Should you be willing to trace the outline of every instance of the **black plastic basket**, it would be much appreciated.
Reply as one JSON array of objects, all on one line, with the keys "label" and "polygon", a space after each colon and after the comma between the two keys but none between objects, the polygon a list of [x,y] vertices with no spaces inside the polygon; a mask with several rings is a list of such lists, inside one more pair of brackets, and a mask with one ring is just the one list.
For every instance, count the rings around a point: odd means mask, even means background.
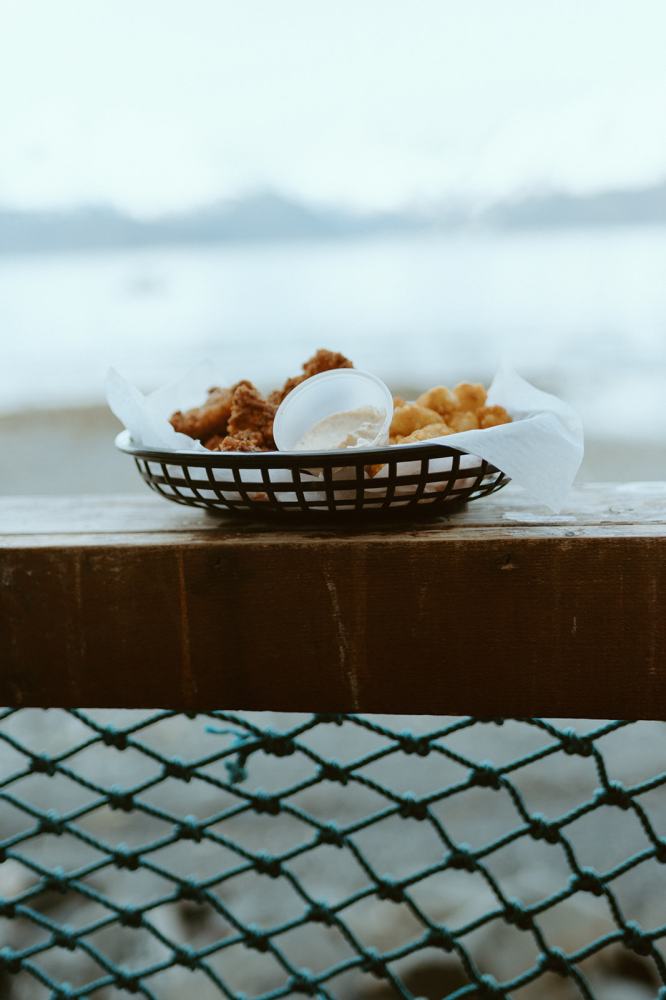
[{"label": "black plastic basket", "polygon": [[416,444],[333,453],[291,452],[260,452],[244,453],[159,450],[134,446],[126,431],[116,438],[117,447],[134,458],[142,478],[154,490],[173,502],[217,511],[343,515],[419,509],[437,512],[445,505],[465,503],[493,493],[510,481],[506,475],[488,462],[453,448],[427,442]]}]

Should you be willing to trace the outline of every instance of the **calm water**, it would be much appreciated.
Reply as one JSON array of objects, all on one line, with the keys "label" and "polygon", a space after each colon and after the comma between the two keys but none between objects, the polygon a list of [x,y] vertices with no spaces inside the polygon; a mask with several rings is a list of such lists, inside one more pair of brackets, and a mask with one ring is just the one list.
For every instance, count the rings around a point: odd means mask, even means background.
[{"label": "calm water", "polygon": [[342,350],[401,387],[474,376],[488,378],[503,357],[546,388],[554,388],[580,408],[590,430],[614,435],[666,435],[663,401],[666,374],[666,230],[617,230],[590,232],[402,238],[333,243],[152,249],[83,255],[0,257],[0,410],[99,401],[106,367],[113,363],[147,389],[175,376],[187,365],[210,355],[219,363],[221,380],[250,375],[267,388],[294,372],[313,348],[322,345]]}]

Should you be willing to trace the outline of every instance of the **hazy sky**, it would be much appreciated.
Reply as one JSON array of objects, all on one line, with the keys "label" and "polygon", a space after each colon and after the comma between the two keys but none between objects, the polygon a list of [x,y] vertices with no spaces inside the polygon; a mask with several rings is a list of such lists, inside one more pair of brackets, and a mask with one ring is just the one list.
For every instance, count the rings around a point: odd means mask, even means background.
[{"label": "hazy sky", "polygon": [[577,191],[649,182],[666,176],[666,2],[662,0],[285,0],[0,0],[0,204],[42,207],[104,200],[139,214],[185,208],[256,187],[275,187],[307,198],[375,208],[461,195],[478,202],[535,187],[555,186]]}]

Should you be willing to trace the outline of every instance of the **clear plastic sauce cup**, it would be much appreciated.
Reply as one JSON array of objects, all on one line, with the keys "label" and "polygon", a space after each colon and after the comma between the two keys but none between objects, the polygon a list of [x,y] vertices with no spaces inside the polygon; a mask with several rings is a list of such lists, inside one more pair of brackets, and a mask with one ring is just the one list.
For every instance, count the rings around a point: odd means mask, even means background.
[{"label": "clear plastic sauce cup", "polygon": [[275,414],[273,432],[277,448],[281,451],[294,451],[305,434],[321,421],[335,414],[371,407],[383,414],[384,419],[374,439],[361,447],[382,447],[388,443],[393,411],[393,400],[391,392],[383,381],[371,373],[359,369],[345,368],[324,372],[306,379],[292,390],[285,398]]}]

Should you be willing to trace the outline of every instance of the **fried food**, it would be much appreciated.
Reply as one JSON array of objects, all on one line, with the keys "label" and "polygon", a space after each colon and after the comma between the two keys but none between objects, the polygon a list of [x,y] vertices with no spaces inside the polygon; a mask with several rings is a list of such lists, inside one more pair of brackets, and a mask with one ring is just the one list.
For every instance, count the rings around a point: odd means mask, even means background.
[{"label": "fried food", "polygon": [[256,452],[270,450],[265,443],[265,437],[261,432],[247,429],[239,431],[234,435],[227,435],[220,443],[216,450],[223,451]]},{"label": "fried food", "polygon": [[[230,388],[212,387],[204,404],[186,411],[177,411],[169,418],[174,429],[200,441],[210,450],[251,452],[272,450],[276,448],[273,436],[273,421],[278,406],[289,392],[306,379],[325,371],[353,367],[352,362],[341,353],[320,349],[302,365],[302,374],[287,380],[281,389],[274,390],[266,399],[250,381],[242,380]],[[390,431],[390,444],[398,444],[417,442],[475,429],[485,429],[511,422],[512,418],[501,405],[487,406],[487,391],[481,384],[462,382],[452,389],[440,384],[422,393],[415,402],[407,402],[399,396],[392,397],[394,409]],[[368,465],[365,472],[372,478],[381,469],[382,465]]]},{"label": "fried food", "polygon": [[406,436],[423,426],[441,422],[441,416],[436,411],[414,403],[408,403],[395,409],[390,429],[391,437]]},{"label": "fried food", "polygon": [[399,436],[390,441],[394,444],[404,444],[417,442],[448,435],[454,432],[444,421],[438,421],[419,428],[404,436]]},{"label": "fried food", "polygon": [[479,425],[483,430],[494,426],[498,426],[512,422],[512,419],[504,407],[497,405],[482,407],[478,410]]},{"label": "fried food", "polygon": [[207,399],[202,406],[193,408],[185,412],[175,411],[169,420],[175,430],[202,442],[215,435],[225,435],[229,418],[231,413],[231,407],[233,388],[212,387],[208,391]]},{"label": "fried food", "polygon": [[455,387],[453,392],[458,402],[458,409],[469,411],[475,411],[485,404],[487,397],[487,391],[481,383],[473,384],[462,382]]},{"label": "fried food", "polygon": [[479,420],[476,413],[472,411],[458,411],[451,414],[447,420],[453,432],[462,432],[479,428]]},{"label": "fried food", "polygon": [[276,448],[273,436],[273,421],[276,409],[275,405],[264,398],[251,382],[241,382],[234,389],[231,401],[231,410],[227,426],[227,432],[229,436],[238,440],[241,432],[249,431],[254,432],[260,436],[262,447],[268,450]]},{"label": "fried food", "polygon": [[451,390],[441,384],[432,388],[423,393],[417,398],[416,402],[420,405],[435,411],[443,417],[447,418],[449,414],[459,408],[459,403],[458,399]]},{"label": "fried food", "polygon": [[271,392],[268,397],[268,401],[277,407],[293,388],[308,378],[326,371],[342,368],[353,368],[353,363],[341,353],[319,348],[302,366],[303,374],[288,379],[282,388]]}]

